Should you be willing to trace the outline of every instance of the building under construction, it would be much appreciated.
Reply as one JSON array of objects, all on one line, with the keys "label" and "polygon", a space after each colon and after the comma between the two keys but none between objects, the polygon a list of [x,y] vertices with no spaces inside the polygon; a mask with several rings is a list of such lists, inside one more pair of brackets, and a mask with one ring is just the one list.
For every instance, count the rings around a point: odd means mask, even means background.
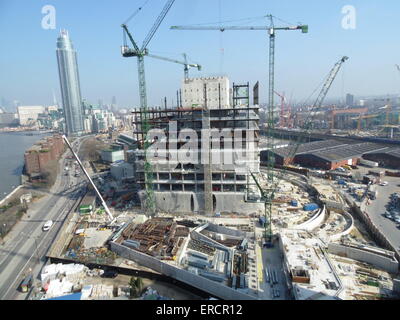
[{"label": "building under construction", "polygon": [[[156,211],[179,213],[200,213],[210,215],[218,212],[235,213],[255,213],[261,204],[255,202],[260,196],[249,173],[259,173],[259,109],[257,102],[250,106],[249,84],[235,85],[230,90],[228,78],[224,77],[185,79],[179,92],[177,107],[149,108],[135,111],[135,129],[133,136],[138,142],[138,149],[134,151],[133,159],[135,174],[142,206],[146,206],[146,198],[151,191]],[[145,147],[146,127],[151,128],[147,135],[150,146]],[[259,96],[255,92],[254,97]]]}]

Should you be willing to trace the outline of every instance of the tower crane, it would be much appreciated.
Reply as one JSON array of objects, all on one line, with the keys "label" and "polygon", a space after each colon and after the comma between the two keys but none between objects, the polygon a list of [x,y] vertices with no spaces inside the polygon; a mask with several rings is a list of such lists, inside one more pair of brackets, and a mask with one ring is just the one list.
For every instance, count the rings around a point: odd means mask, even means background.
[{"label": "tower crane", "polygon": [[[168,0],[159,16],[147,35],[140,49],[130,33],[126,24],[122,24],[124,39],[124,44],[121,48],[122,57],[137,57],[138,69],[139,88],[141,115],[141,126],[144,136],[144,143],[145,161],[144,165],[146,197],[145,204],[146,214],[155,215],[155,203],[153,185],[153,175],[151,163],[150,163],[147,151],[151,143],[148,138],[148,132],[150,129],[149,119],[148,118],[146,84],[145,78],[144,57],[149,54],[147,47],[175,0]],[[127,35],[134,48],[129,48],[126,41],[126,35]]]},{"label": "tower crane", "polygon": [[[282,170],[275,180],[268,179],[269,184],[267,189],[262,190],[262,189],[254,174],[250,172],[255,182],[261,193],[262,199],[264,202],[265,212],[265,216],[266,220],[268,214],[269,228],[269,234],[265,228],[265,237],[267,244],[272,245],[272,203],[275,197],[276,189],[277,191],[279,184],[279,180],[283,178],[284,171]],[[321,107],[324,100],[341,66],[341,65],[349,58],[345,56],[334,65],[329,74],[327,80],[326,80],[320,93],[309,112],[304,125],[304,135],[308,134],[311,127],[313,112]],[[300,134],[298,140],[294,146],[289,152],[287,158],[293,160],[301,143],[301,138]],[[269,156],[273,153],[271,148],[268,154],[268,169],[272,163],[272,169],[275,164],[275,159],[270,160]]]},{"label": "tower crane", "polygon": [[[267,146],[269,155],[268,159],[268,180],[272,185],[274,178],[273,168],[275,162],[273,157],[272,150],[274,143],[273,137],[274,123],[274,83],[275,61],[275,40],[276,32],[282,30],[300,30],[304,33],[308,33],[308,25],[301,25],[286,27],[275,27],[272,15],[266,15],[270,22],[270,26],[195,26],[171,26],[171,29],[176,30],[215,30],[223,32],[226,30],[267,30],[269,37],[269,95],[268,110],[267,141]],[[265,206],[271,215],[272,205],[271,198],[266,195],[266,202]],[[271,235],[270,233],[269,241],[271,242]],[[256,182],[257,186],[258,182]]]},{"label": "tower crane", "polygon": [[183,54],[184,57],[184,61],[180,61],[173,59],[168,58],[155,55],[148,53],[147,56],[153,58],[179,64],[184,65],[184,79],[188,79],[189,77],[189,67],[198,69],[198,71],[201,71],[202,68],[201,65],[197,64],[192,64],[188,63],[186,54]]},{"label": "tower crane", "polygon": [[[343,56],[334,66],[330,71],[326,80],[324,83],[322,88],[317,98],[311,108],[311,110],[306,120],[304,127],[305,130],[308,130],[312,128],[312,121],[313,113],[320,110],[325,99],[335,79],[343,64],[349,59],[347,56]],[[334,113],[332,113],[331,128],[335,127],[334,126]]]}]

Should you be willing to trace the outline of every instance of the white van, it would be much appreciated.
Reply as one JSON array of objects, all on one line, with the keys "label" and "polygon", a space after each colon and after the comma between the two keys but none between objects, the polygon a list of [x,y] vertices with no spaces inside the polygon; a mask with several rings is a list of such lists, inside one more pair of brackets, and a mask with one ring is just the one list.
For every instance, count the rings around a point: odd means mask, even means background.
[{"label": "white van", "polygon": [[52,227],[53,223],[53,222],[52,220],[48,220],[43,226],[43,231],[47,231]]}]

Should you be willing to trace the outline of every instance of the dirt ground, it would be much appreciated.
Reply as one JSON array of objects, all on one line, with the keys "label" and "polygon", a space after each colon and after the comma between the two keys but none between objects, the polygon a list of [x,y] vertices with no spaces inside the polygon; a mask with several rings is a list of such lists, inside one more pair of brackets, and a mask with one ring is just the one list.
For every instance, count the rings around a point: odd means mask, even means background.
[{"label": "dirt ground", "polygon": [[85,140],[84,141],[81,146],[78,156],[79,156],[81,160],[92,161],[97,161],[101,158],[100,157],[99,151],[102,149],[107,147],[107,144],[100,140],[95,137],[92,137]]}]

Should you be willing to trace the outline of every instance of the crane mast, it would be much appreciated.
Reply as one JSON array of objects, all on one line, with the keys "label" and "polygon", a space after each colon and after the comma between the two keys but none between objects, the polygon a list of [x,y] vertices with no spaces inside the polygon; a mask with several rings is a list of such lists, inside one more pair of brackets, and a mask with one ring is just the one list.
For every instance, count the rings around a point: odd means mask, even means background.
[{"label": "crane mast", "polygon": [[329,90],[339,71],[344,62],[349,59],[346,55],[337,62],[331,70],[326,81],[325,82],[321,90],[319,95],[316,100],[313,106],[313,108],[317,108],[317,110],[321,107],[324,100]]},{"label": "crane mast", "polygon": [[[274,180],[274,174],[273,170],[275,161],[272,151],[274,144],[273,132],[274,130],[274,84],[275,62],[275,45],[276,31],[283,30],[287,31],[294,30],[300,30],[304,33],[308,33],[308,25],[301,25],[286,27],[275,27],[273,21],[273,15],[268,15],[266,16],[270,21],[270,26],[195,26],[171,26],[171,29],[176,30],[215,30],[223,32],[227,30],[267,30],[269,37],[269,68],[268,105],[267,136],[268,161],[267,170],[267,174],[269,183],[272,184]],[[266,196],[267,201],[265,205],[271,217],[272,203],[272,197]],[[272,240],[271,231],[268,238],[270,243]]]},{"label": "crane mast", "polygon": [[100,199],[103,206],[110,220],[110,223],[114,222],[115,220],[106,203],[97,188],[93,181],[84,167],[81,161],[78,156],[73,149],[73,148],[65,135],[61,136],[65,142],[76,160],[78,163],[80,167],[90,183],[99,199]]},{"label": "crane mast", "polygon": [[[313,113],[321,108],[323,102],[325,98],[343,63],[349,59],[346,55],[338,61],[330,71],[328,76],[322,88],[309,113],[303,126],[303,129],[305,129],[305,134],[309,133],[309,131],[312,127],[312,123]],[[293,159],[300,145],[300,141],[298,141],[288,158]]]},{"label": "crane mast", "polygon": [[137,57],[140,102],[141,116],[141,126],[144,138],[144,145],[145,161],[144,165],[145,187],[146,191],[145,208],[147,215],[155,215],[155,203],[153,185],[153,177],[152,166],[148,154],[148,149],[151,143],[148,138],[148,133],[151,127],[149,121],[149,116],[148,112],[146,84],[145,77],[144,56],[148,55],[147,47],[175,0],[168,0],[165,5],[162,11],[153,25],[140,48],[135,41],[130,33],[126,24],[122,24],[121,26],[124,32],[124,41],[126,34],[133,46],[133,49],[129,48],[125,42],[121,49],[121,53],[123,57]]}]

